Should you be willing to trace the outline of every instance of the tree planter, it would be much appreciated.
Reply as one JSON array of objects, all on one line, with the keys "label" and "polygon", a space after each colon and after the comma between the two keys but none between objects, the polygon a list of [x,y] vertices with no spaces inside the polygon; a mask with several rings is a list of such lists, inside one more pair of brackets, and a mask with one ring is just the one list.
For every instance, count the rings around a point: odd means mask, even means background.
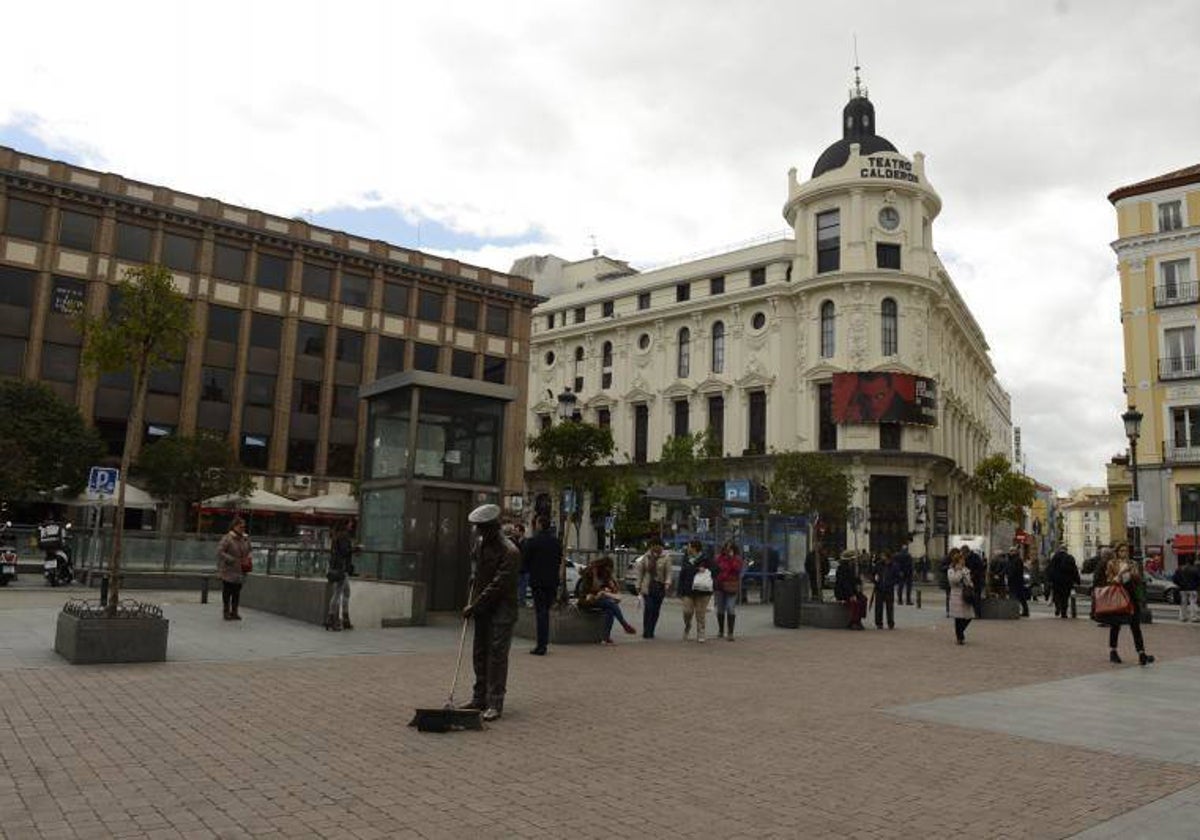
[{"label": "tree planter", "polygon": [[162,617],[159,607],[133,602],[125,602],[113,617],[105,615],[103,607],[94,602],[69,601],[58,616],[54,651],[73,664],[124,663],[166,661],[169,621]]},{"label": "tree planter", "polygon": [[980,619],[1018,619],[1021,615],[1021,609],[1020,604],[1017,600],[1009,598],[987,598],[982,601]]},{"label": "tree planter", "polygon": [[[604,614],[598,611],[580,610],[573,605],[565,607],[552,606],[549,615],[549,643],[554,644],[596,644],[603,639]],[[519,611],[515,634],[518,638],[529,639],[536,639],[536,616],[533,608],[523,607]]]},{"label": "tree planter", "polygon": [[799,622],[801,626],[809,626],[828,629],[846,629],[850,622],[850,609],[847,604],[839,602],[825,602],[805,601],[801,604]]}]

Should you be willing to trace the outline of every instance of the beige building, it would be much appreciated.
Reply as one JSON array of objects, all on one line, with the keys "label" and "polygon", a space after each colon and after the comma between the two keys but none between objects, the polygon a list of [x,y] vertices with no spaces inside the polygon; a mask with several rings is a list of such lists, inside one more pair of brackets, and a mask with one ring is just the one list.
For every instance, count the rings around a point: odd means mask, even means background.
[{"label": "beige building", "polygon": [[1080,564],[1098,553],[1101,547],[1113,545],[1110,515],[1110,499],[1104,487],[1085,487],[1074,491],[1067,497],[1059,499],[1057,508],[1062,520],[1063,540],[1068,550]]},{"label": "beige building", "polygon": [[1123,383],[1128,402],[1143,414],[1137,450],[1137,490],[1147,512],[1141,541],[1148,551],[1162,550],[1170,569],[1176,554],[1193,552],[1193,522],[1200,517],[1200,356],[1197,351],[1200,298],[1197,269],[1200,258],[1200,165],[1195,165],[1115,190],[1108,197],[1117,211],[1118,239],[1111,244],[1119,260],[1125,367]]}]

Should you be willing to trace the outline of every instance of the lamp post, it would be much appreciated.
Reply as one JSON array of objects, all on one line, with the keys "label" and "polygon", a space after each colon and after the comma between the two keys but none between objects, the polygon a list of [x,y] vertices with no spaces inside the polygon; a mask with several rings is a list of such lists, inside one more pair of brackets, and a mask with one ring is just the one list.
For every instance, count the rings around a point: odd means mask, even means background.
[{"label": "lamp post", "polygon": [[[566,501],[566,492],[563,498],[559,498],[560,516],[560,534],[563,551],[562,560],[560,566],[560,603],[564,604],[568,602],[569,595],[566,582],[566,566],[568,535],[568,514]],[[558,405],[558,416],[561,423],[573,420],[576,415],[577,396],[573,393],[570,387],[566,387],[557,397]],[[570,496],[572,508],[577,503],[573,478],[571,478]]]},{"label": "lamp post", "polygon": [[[1140,425],[1144,415],[1131,405],[1121,416],[1125,428],[1125,432],[1130,444],[1132,476],[1132,502],[1139,502],[1138,470],[1137,465],[1137,443],[1140,433]],[[1141,568],[1141,541],[1140,526],[1136,525],[1132,527],[1133,535],[1133,558]]]}]

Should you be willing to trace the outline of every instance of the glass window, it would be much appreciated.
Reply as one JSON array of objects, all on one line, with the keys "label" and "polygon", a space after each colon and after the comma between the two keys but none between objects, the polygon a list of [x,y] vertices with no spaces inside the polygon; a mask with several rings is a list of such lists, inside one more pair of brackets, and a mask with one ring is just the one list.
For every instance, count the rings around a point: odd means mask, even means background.
[{"label": "glass window", "polygon": [[578,324],[584,323],[586,319],[586,307],[576,307],[573,311],[573,323]]},{"label": "glass window", "polygon": [[292,410],[295,414],[318,415],[320,411],[321,391],[321,385],[319,381],[297,379],[293,381]]},{"label": "glass window", "polygon": [[611,428],[611,410],[608,408],[597,408],[597,426],[600,428]]},{"label": "glass window", "polygon": [[302,473],[311,473],[315,471],[316,449],[316,441],[290,438],[289,437],[286,468],[289,472]]},{"label": "glass window", "polygon": [[838,270],[840,263],[840,215],[838,210],[832,210],[817,214],[816,220],[817,236],[817,269],[818,273]]},{"label": "glass window", "polygon": [[459,297],[455,303],[455,317],[454,322],[456,327],[469,330],[478,330],[480,305],[478,301]]},{"label": "glass window", "polygon": [[199,240],[179,234],[167,232],[163,237],[161,262],[165,266],[174,270],[186,272],[195,272],[197,263]]},{"label": "glass window", "polygon": [[369,478],[402,476],[407,473],[409,451],[408,442],[411,390],[405,389],[373,398],[368,401],[370,443],[367,450],[367,472]]},{"label": "glass window", "polygon": [[714,323],[712,330],[712,352],[711,356],[713,373],[722,373],[724,369],[725,359],[725,328],[723,322],[719,321]]},{"label": "glass window", "polygon": [[251,468],[266,469],[268,463],[269,447],[269,436],[244,434],[242,438],[239,455],[242,465]]},{"label": "glass window", "polygon": [[52,312],[68,315],[73,315],[82,311],[84,307],[86,295],[86,285],[83,281],[54,276],[50,306]]},{"label": "glass window", "polygon": [[641,310],[649,309],[651,304],[651,294],[648,292],[638,294],[638,309]]},{"label": "glass window", "polygon": [[1158,213],[1159,231],[1164,232],[1179,229],[1183,226],[1182,221],[1182,205],[1180,200],[1161,203],[1158,206]]},{"label": "glass window", "polygon": [[306,296],[325,300],[329,300],[332,283],[332,271],[330,267],[305,262],[302,271],[302,294]]},{"label": "glass window", "polygon": [[42,350],[42,367],[41,374],[42,378],[53,381],[71,383],[75,382],[78,370],[80,351],[80,347],[44,342]]},{"label": "glass window", "polygon": [[690,331],[687,327],[680,329],[678,336],[677,374],[678,378],[687,378],[690,374]]},{"label": "glass window", "polygon": [[5,233],[9,236],[30,240],[42,240],[44,236],[47,207],[43,204],[11,198],[7,201],[7,208],[5,222]]},{"label": "glass window", "polygon": [[505,384],[506,380],[506,358],[484,355],[483,381],[500,384]]},{"label": "glass window", "polygon": [[678,399],[673,402],[673,435],[676,437],[682,437],[689,434],[689,404],[687,399]]},{"label": "glass window", "polygon": [[766,393],[762,391],[754,391],[749,394],[749,423],[748,446],[752,454],[764,454],[766,450]]},{"label": "glass window", "polygon": [[425,321],[440,322],[442,318],[444,295],[440,293],[425,289],[420,289],[418,296],[418,318]]},{"label": "glass window", "polygon": [[326,475],[340,477],[351,477],[355,475],[356,457],[356,449],[354,444],[347,444],[329,443],[327,451]]},{"label": "glass window", "polygon": [[337,333],[336,352],[336,360],[356,364],[361,364],[363,355],[364,336],[362,332],[343,328],[339,328]]},{"label": "glass window", "polygon": [[902,424],[893,422],[884,422],[879,424],[880,449],[886,451],[900,451],[902,448]]},{"label": "glass window", "polygon": [[614,302],[610,300],[602,302],[602,317],[613,317],[614,313]]},{"label": "glass window", "polygon": [[708,397],[708,437],[710,446],[719,454],[724,452],[724,398],[720,395]]},{"label": "glass window", "polygon": [[1162,279],[1162,298],[1168,301],[1173,301],[1181,298],[1189,300],[1195,298],[1195,287],[1189,283],[1191,277],[1190,266],[1190,259],[1165,260],[1160,263],[1160,271]]},{"label": "glass window", "polygon": [[268,253],[258,252],[255,278],[255,285],[261,288],[280,291],[285,290],[287,286],[290,261],[287,257]]},{"label": "glass window", "polygon": [[751,322],[752,329],[757,330],[761,330],[765,327],[766,321],[766,317],[764,313],[760,312],[757,312],[752,315]]},{"label": "glass window", "polygon": [[607,368],[612,366],[613,362],[613,345],[611,341],[605,341],[602,345],[602,367]]},{"label": "glass window", "polygon": [[820,357],[825,358],[830,358],[834,355],[835,347],[835,308],[832,301],[825,301],[822,305],[820,311]]},{"label": "glass window", "polygon": [[501,401],[476,396],[426,389],[421,392],[415,470],[417,475],[474,483],[492,483],[496,478],[499,454],[499,438],[503,406]]},{"label": "glass window", "polygon": [[336,418],[356,419],[359,401],[358,396],[358,387],[351,385],[335,385],[334,390],[334,397],[332,409],[332,416]]},{"label": "glass window", "polygon": [[[240,329],[241,311],[236,309],[217,305],[210,305],[208,313],[207,339],[234,344],[238,342]],[[256,326],[259,315],[255,314]]]},{"label": "glass window", "polygon": [[148,393],[172,396],[178,396],[182,390],[182,364],[176,364],[169,368],[151,371],[148,382]]},{"label": "glass window", "polygon": [[369,294],[370,278],[364,275],[343,271],[340,290],[340,301],[346,305],[365,309],[369,303]]},{"label": "glass window", "polygon": [[575,348],[574,359],[574,390],[576,394],[582,393],[584,386],[584,380],[583,373],[585,354],[584,348],[581,346]]},{"label": "glass window", "polygon": [[408,307],[409,287],[392,283],[384,283],[383,309],[385,313],[402,316],[408,314]]},{"label": "glass window", "polygon": [[645,403],[634,405],[634,462],[638,464],[646,464],[648,455],[648,408]]},{"label": "glass window", "polygon": [[404,370],[404,363],[405,343],[403,339],[381,336],[379,340],[379,347],[377,369],[377,377],[381,377]]},{"label": "glass window", "polygon": [[491,335],[500,336],[507,336],[509,331],[509,315],[510,309],[494,305],[489,305],[487,309],[486,324],[486,332]]},{"label": "glass window", "polygon": [[719,295],[725,293],[725,280],[724,276],[710,278],[710,295]]},{"label": "glass window", "polygon": [[151,259],[151,250],[154,232],[152,229],[119,221],[117,226],[116,249],[116,257],[143,263],[148,263]]},{"label": "glass window", "polygon": [[275,350],[279,350],[281,344],[283,323],[282,318],[261,313],[253,313],[250,337],[250,346]]},{"label": "glass window", "polygon": [[296,353],[316,357],[323,357],[325,349],[327,328],[325,325],[301,321],[297,324],[297,332]]},{"label": "glass window", "polygon": [[225,368],[204,367],[201,374],[202,382],[200,400],[229,404],[232,399],[232,393],[233,371]]},{"label": "glass window", "polygon": [[248,250],[219,242],[215,244],[213,267],[213,275],[218,278],[239,282],[244,281],[248,256]]},{"label": "glass window", "polygon": [[451,375],[464,378],[474,378],[475,354],[468,351],[454,349],[452,355]]},{"label": "glass window", "polygon": [[601,389],[606,390],[612,388],[613,380],[613,374],[611,370],[604,370],[601,374]]},{"label": "glass window", "polygon": [[437,345],[432,345],[418,342],[414,346],[414,352],[413,367],[415,370],[431,372],[438,372],[439,353],[440,349]]},{"label": "glass window", "polygon": [[63,210],[60,217],[59,245],[68,248],[90,251],[94,250],[96,233],[99,220],[95,216],[68,210]]},{"label": "glass window", "polygon": [[888,356],[898,354],[898,338],[897,305],[894,299],[887,298],[882,301],[882,321],[881,325],[882,337],[882,355]]},{"label": "glass window", "polygon": [[555,313],[550,313],[546,315],[547,321],[547,329],[555,329]]},{"label": "glass window", "polygon": [[275,389],[276,377],[271,375],[257,374],[247,374],[246,378],[244,404],[249,405],[274,407]]},{"label": "glass window", "polygon": [[31,308],[34,286],[37,276],[37,272],[0,265],[0,305],[5,305],[26,308]]},{"label": "glass window", "polygon": [[0,376],[19,377],[23,373],[26,344],[26,339],[4,336],[0,336]]},{"label": "glass window", "polygon": [[877,267],[883,269],[900,270],[901,266],[901,253],[899,244],[883,243],[877,243]]},{"label": "glass window", "polygon": [[676,298],[677,302],[684,302],[690,300],[690,284],[686,283],[682,283],[676,285]]},{"label": "glass window", "polygon": [[766,279],[766,271],[765,267],[757,267],[750,270],[750,287],[756,287],[765,285]]},{"label": "glass window", "polygon": [[833,417],[832,383],[826,383],[818,384],[818,450],[823,451],[835,451],[837,447],[837,427]]}]

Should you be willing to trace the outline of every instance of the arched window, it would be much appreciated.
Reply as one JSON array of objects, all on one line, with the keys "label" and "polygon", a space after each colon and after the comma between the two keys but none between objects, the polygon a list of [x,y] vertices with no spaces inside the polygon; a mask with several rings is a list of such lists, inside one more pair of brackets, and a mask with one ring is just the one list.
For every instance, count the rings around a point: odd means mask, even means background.
[{"label": "arched window", "polygon": [[685,327],[679,330],[678,338],[677,376],[680,378],[687,378],[690,374],[690,330]]},{"label": "arched window", "polygon": [[577,394],[582,392],[584,388],[583,366],[584,358],[584,347],[578,346],[575,350],[574,390]]},{"label": "arched window", "polygon": [[898,338],[897,305],[893,298],[885,298],[882,303],[881,330],[881,345],[882,355],[887,356],[896,355],[898,351]]},{"label": "arched window", "polygon": [[724,368],[725,358],[725,328],[723,322],[719,321],[712,326],[712,373],[722,373]]},{"label": "arched window", "polygon": [[612,367],[612,356],[613,346],[611,341],[605,341],[602,346],[602,367]]},{"label": "arched window", "polygon": [[832,301],[827,301],[822,304],[820,311],[820,357],[825,358],[830,358],[834,355],[835,345],[835,308]]}]

